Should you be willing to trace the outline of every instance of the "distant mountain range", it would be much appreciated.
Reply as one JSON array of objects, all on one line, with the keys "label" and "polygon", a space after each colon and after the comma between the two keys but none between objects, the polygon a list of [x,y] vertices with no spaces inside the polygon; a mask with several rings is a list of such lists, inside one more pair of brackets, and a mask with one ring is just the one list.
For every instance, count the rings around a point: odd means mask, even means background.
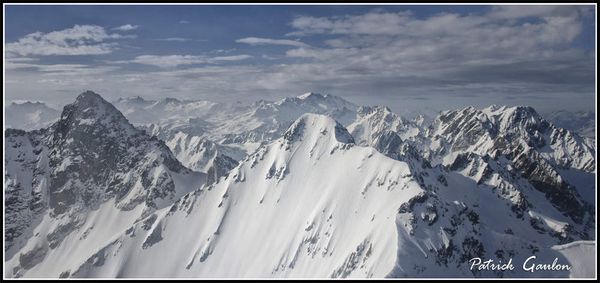
[{"label": "distant mountain range", "polygon": [[565,128],[575,132],[584,137],[593,138],[595,139],[595,113],[591,111],[579,111],[575,112],[565,111],[556,111],[548,113],[544,116],[558,127]]},{"label": "distant mountain range", "polygon": [[30,102],[16,103],[14,102],[5,107],[5,125],[7,128],[11,128],[27,130],[33,130],[42,128],[50,125],[57,120],[60,114],[60,111],[47,106],[44,102]]},{"label": "distant mountain range", "polygon": [[[229,111],[235,111],[241,109],[247,110],[252,107],[222,103],[218,103],[202,100],[193,101],[187,100],[179,100],[175,98],[167,98],[160,100],[147,100],[139,96],[116,99],[113,103],[134,125],[145,124],[158,124],[163,123],[167,120],[183,120],[193,118],[208,117],[219,113],[224,110]],[[39,129],[49,125],[58,119],[60,111],[50,107],[42,102],[27,102],[12,102],[5,107],[6,112],[7,128],[30,130]],[[587,138],[595,138],[595,113],[591,111],[574,111],[558,110],[540,113],[544,118],[558,127],[567,129]],[[254,104],[258,113],[274,102],[261,100]],[[289,98],[276,102],[280,104],[289,103],[293,100],[303,100],[302,95],[297,97]],[[359,107],[336,96],[349,109],[355,109]],[[430,122],[431,118],[421,115],[416,116],[424,122]],[[305,97],[315,93],[306,93]],[[263,105],[261,110],[258,106]],[[336,97],[330,95],[325,96]]]},{"label": "distant mountain range", "polygon": [[[60,113],[52,114],[44,104],[29,105],[11,104],[5,109],[13,114],[6,125],[29,125],[5,130],[5,277],[203,277],[218,278],[313,277],[411,277],[595,277],[595,192],[596,154],[595,137],[579,133],[588,129],[594,116],[578,115],[578,122],[566,123],[567,114],[543,117],[530,107],[491,106],[483,109],[469,107],[441,112],[437,117],[406,119],[384,106],[357,106],[337,96],[309,93],[276,101],[258,101],[248,106],[172,99],[150,101],[139,97],[125,98],[109,103],[99,95],[90,91],[82,93]],[[572,270],[528,272],[517,266],[532,255],[547,263],[557,262],[573,266]],[[469,261],[472,257],[506,262],[511,258],[517,268],[503,271],[471,270]],[[32,112],[49,113],[44,124],[28,118]]]}]

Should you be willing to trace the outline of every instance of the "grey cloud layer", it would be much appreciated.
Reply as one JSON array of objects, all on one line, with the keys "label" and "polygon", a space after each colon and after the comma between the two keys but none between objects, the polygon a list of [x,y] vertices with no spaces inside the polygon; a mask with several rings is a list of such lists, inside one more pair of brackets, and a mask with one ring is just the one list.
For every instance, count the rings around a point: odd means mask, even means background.
[{"label": "grey cloud layer", "polygon": [[[245,60],[252,56],[244,54],[218,57],[201,55],[141,55],[118,63],[133,63],[162,67],[159,71],[149,71],[141,74],[130,71],[122,64],[119,70],[101,68],[101,74],[89,75],[90,89],[100,80],[110,80],[114,92],[130,91],[129,95],[169,90],[170,95],[192,96],[201,95],[208,99],[238,98],[256,96],[286,96],[312,90],[359,97],[368,97],[380,101],[398,101],[401,97],[422,101],[428,97],[453,97],[467,104],[475,98],[486,100],[492,99],[528,103],[545,95],[559,101],[563,95],[565,103],[592,104],[594,96],[594,53],[573,47],[573,43],[583,32],[583,18],[594,14],[593,6],[497,6],[484,13],[468,14],[442,13],[420,18],[410,11],[393,13],[382,11],[375,11],[358,15],[327,17],[300,16],[291,20],[290,24],[293,29],[287,36],[298,36],[303,40],[249,37],[239,39],[235,42],[253,45],[280,45],[287,49],[284,54],[265,54],[261,57],[266,59],[260,64],[248,64]],[[95,48],[99,54],[113,50],[110,41],[123,35],[111,35],[99,27],[83,29],[78,37],[86,37],[84,48]],[[35,46],[45,44],[60,49],[64,45],[60,39],[47,39],[49,34],[27,35],[16,43],[37,51]],[[37,63],[24,60],[10,62],[14,69],[31,67]],[[70,78],[57,76],[62,88]],[[80,46],[65,46],[73,54]],[[18,54],[25,56],[42,52],[27,51]],[[84,75],[76,78],[80,84],[87,79]],[[220,62],[233,63],[221,66],[212,66]],[[98,82],[98,88],[108,88]]]},{"label": "grey cloud layer", "polygon": [[152,65],[164,68],[180,66],[181,65],[206,64],[211,64],[226,61],[238,61],[252,58],[252,56],[244,54],[239,55],[225,56],[209,57],[205,56],[185,55],[167,55],[163,56],[153,55],[147,55],[137,56],[134,60],[128,61],[118,62],[121,63],[135,63],[148,65]]}]

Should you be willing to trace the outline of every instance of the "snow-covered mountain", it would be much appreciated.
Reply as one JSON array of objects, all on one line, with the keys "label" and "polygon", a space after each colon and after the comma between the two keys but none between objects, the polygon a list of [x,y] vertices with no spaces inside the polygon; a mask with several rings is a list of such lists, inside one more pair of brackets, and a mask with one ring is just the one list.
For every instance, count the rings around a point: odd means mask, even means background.
[{"label": "snow-covered mountain", "polygon": [[[434,122],[432,136],[432,150],[439,154],[445,152],[460,152],[467,151],[479,153],[493,153],[496,149],[506,155],[510,150],[514,156],[524,152],[538,152],[541,157],[558,166],[568,168],[570,167],[589,172],[595,171],[594,157],[595,151],[593,144],[577,135],[565,129],[556,127],[541,117],[533,108],[521,106],[514,107],[496,106],[491,106],[481,110],[469,107],[456,111],[449,111],[442,114]],[[443,142],[447,146],[440,146]]]},{"label": "snow-covered mountain", "polygon": [[[262,101],[246,106],[213,105],[220,110],[196,115],[192,111],[176,118],[165,117],[133,127],[121,113],[94,93],[85,93],[63,111],[60,120],[51,127],[34,132],[6,131],[7,218],[14,219],[6,228],[12,235],[5,264],[8,277],[425,277],[594,277],[595,268],[595,148],[589,140],[545,120],[531,107],[507,107],[469,108],[443,112],[430,123],[420,116],[408,121],[384,106],[359,107],[334,96],[311,93],[274,102]],[[476,257],[505,262],[512,258],[516,269],[504,271],[471,271],[469,259]],[[573,270],[526,272],[518,265],[533,254],[543,263],[572,264]],[[120,100],[122,104],[156,105],[138,98]]]},{"label": "snow-covered mountain", "polygon": [[181,165],[162,141],[132,126],[118,110],[95,93],[89,91],[79,95],[74,103],[65,106],[58,121],[48,128],[29,132],[8,129],[5,133],[6,140],[5,179],[5,227],[6,277],[17,277],[36,272],[43,274],[53,269],[52,264],[59,262],[67,264],[91,256],[97,246],[110,241],[114,235],[120,233],[135,222],[156,210],[170,205],[181,196],[201,186],[206,178],[204,174],[192,171]]},{"label": "snow-covered mountain", "polygon": [[579,134],[580,136],[588,138],[595,139],[595,131],[596,127],[595,122],[595,113],[592,111],[581,111],[575,112],[560,110],[562,111],[554,111],[549,113],[545,113],[544,117],[549,121],[550,121],[558,127],[564,128],[570,130]]},{"label": "snow-covered mountain", "polygon": [[48,106],[42,102],[28,102],[19,103],[13,102],[5,107],[5,124],[6,128],[10,128],[26,130],[31,130],[40,129],[48,126],[55,122],[60,117],[60,111],[57,110]]},{"label": "snow-covered mountain", "polygon": [[540,117],[532,107],[502,107],[492,106],[481,110],[470,107],[461,110],[445,112],[436,119],[431,127],[429,152],[426,154],[429,160],[447,165],[455,163],[470,163],[469,153],[484,157],[489,155],[493,159],[504,158],[508,160],[507,170],[512,169],[525,178],[539,191],[544,193],[551,203],[565,214],[578,223],[592,220],[585,217],[590,214],[589,201],[593,205],[595,188],[592,181],[595,173],[595,148],[589,141],[565,129],[557,127]]},{"label": "snow-covered mountain", "polygon": [[222,115],[214,115],[210,118],[205,119],[211,124],[210,133],[206,137],[225,144],[240,144],[265,143],[277,138],[298,118],[305,113],[323,114],[331,117],[343,124],[349,123],[355,119],[357,106],[347,101],[332,95],[325,95],[310,92],[296,97],[287,98],[274,102],[261,100],[245,107],[230,108],[230,111],[222,111]]},{"label": "snow-covered mountain", "polygon": [[[594,239],[595,148],[584,139],[564,129],[557,128],[539,117],[533,109],[525,107],[492,107],[480,110],[469,107],[458,111],[448,111],[437,117],[433,124],[426,128],[420,127],[418,123],[411,123],[392,113],[384,107],[370,108],[353,123],[348,127],[361,145],[371,146],[389,157],[406,162],[422,187],[432,188],[436,193],[423,195],[419,204],[425,213],[434,211],[436,223],[450,220],[447,227],[438,228],[451,231],[450,236],[427,238],[433,243],[465,242],[465,238],[454,239],[457,228],[447,228],[455,226],[457,215],[446,215],[446,220],[439,216],[438,211],[453,211],[444,200],[453,199],[471,210],[479,225],[490,226],[485,229],[495,231],[490,235],[480,234],[469,235],[481,245],[480,251],[490,250],[486,243],[506,241],[496,237],[513,237],[518,234],[534,250],[538,250],[540,242],[546,241],[546,245],[561,244],[573,241]],[[508,208],[501,221],[494,216],[496,212],[479,207],[484,203],[493,209]],[[448,262],[447,256],[457,252],[450,252],[447,246],[438,252],[444,258],[435,262]],[[444,185],[428,184],[428,179],[436,176]],[[507,223],[505,228],[495,227],[494,223]],[[423,261],[424,266],[433,266],[433,262]],[[523,144],[532,144],[536,137],[538,142],[532,147]],[[452,274],[452,270],[444,270],[441,274]],[[444,190],[439,188],[450,187],[453,191]],[[424,233],[430,233],[429,229],[437,230],[430,227]],[[514,228],[520,226],[517,233]],[[431,275],[430,271],[423,274]]]},{"label": "snow-covered mountain", "polygon": [[[189,194],[171,207],[154,214],[138,225],[133,226],[80,266],[69,267],[73,276],[194,276],[222,277],[305,276],[325,277],[332,276],[384,276],[395,264],[395,249],[389,248],[396,240],[396,215],[398,207],[419,192],[420,188],[412,179],[407,165],[388,158],[369,148],[355,146],[352,137],[342,126],[326,116],[307,114],[298,119],[282,137],[248,157],[225,178],[214,184]],[[123,261],[136,268],[121,269]],[[145,245],[153,237],[161,240]],[[160,258],[172,258],[167,263]],[[190,232],[181,234],[181,228]],[[139,245],[146,246],[140,250]]]},{"label": "snow-covered mountain", "polygon": [[[209,174],[213,180],[222,176],[236,165],[238,161],[255,151],[260,145],[268,143],[281,136],[293,121],[305,113],[315,113],[324,114],[346,123],[353,121],[356,115],[357,106],[337,96],[309,92],[299,96],[287,98],[275,102],[262,100],[249,105],[227,104],[219,104],[203,101],[181,101],[174,99],[165,99],[158,101],[148,101],[139,97],[120,99],[115,103],[128,118],[137,121],[137,126],[165,141],[168,146],[182,163],[189,168]],[[144,118],[148,115],[154,115],[154,118]]]},{"label": "snow-covered mountain", "polygon": [[134,124],[140,124],[153,123],[167,119],[180,119],[200,117],[210,114],[211,109],[219,105],[216,103],[202,100],[186,101],[179,100],[175,98],[166,98],[159,100],[146,100],[138,95],[134,97],[121,98],[113,102],[114,106],[118,109]]},{"label": "snow-covered mountain", "polygon": [[348,127],[349,130],[355,138],[365,142],[365,144],[370,144],[374,142],[382,132],[388,131],[396,133],[403,139],[408,139],[418,135],[421,131],[420,126],[416,121],[410,121],[392,112],[388,107],[382,106],[369,107],[361,106],[357,112],[357,119],[351,123]]},{"label": "snow-covered mountain", "polygon": [[185,166],[193,170],[206,173],[208,174],[208,183],[212,183],[222,176],[226,174],[238,164],[237,160],[228,156],[230,155],[238,157],[238,160],[245,157],[245,152],[236,148],[220,145],[205,138],[189,134],[183,131],[179,131],[163,132],[154,128],[149,128],[155,132],[157,136],[167,141],[166,145],[174,152],[177,159]]}]

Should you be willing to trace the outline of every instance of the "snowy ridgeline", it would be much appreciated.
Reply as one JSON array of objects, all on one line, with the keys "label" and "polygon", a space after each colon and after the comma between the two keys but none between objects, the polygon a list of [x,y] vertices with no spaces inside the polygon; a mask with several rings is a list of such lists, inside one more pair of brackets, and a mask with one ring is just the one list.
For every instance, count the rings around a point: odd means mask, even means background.
[{"label": "snowy ridgeline", "polygon": [[[274,102],[261,101],[245,106],[170,99],[150,101],[135,97],[109,103],[93,92],[85,92],[63,110],[52,125],[37,131],[8,130],[5,134],[6,277],[320,277],[593,277],[595,273],[595,142],[547,121],[529,107],[492,106],[484,109],[467,108],[442,112],[438,117],[405,119],[385,107],[360,107],[335,96],[310,93]],[[495,270],[472,266],[475,258],[513,264],[515,269]],[[525,270],[522,264],[535,255],[535,263],[553,270]]]}]

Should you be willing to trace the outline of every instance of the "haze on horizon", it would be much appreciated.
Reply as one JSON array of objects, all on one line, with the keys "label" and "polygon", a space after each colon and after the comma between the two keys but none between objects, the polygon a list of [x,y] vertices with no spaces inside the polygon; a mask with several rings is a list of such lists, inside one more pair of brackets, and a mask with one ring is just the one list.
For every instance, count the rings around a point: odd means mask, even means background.
[{"label": "haze on horizon", "polygon": [[530,105],[539,110],[593,111],[595,103],[595,11],[594,5],[477,6],[393,5],[387,6],[187,6],[66,5],[62,6],[5,5],[5,101],[43,101],[55,107],[69,103],[82,91],[92,89],[108,99],[138,95],[148,99],[171,97],[182,99],[202,99],[220,102],[251,101],[261,99],[274,100],[311,91],[336,95],[360,105],[386,105],[399,113],[420,111],[431,112],[470,105],[481,106],[493,104]]}]

